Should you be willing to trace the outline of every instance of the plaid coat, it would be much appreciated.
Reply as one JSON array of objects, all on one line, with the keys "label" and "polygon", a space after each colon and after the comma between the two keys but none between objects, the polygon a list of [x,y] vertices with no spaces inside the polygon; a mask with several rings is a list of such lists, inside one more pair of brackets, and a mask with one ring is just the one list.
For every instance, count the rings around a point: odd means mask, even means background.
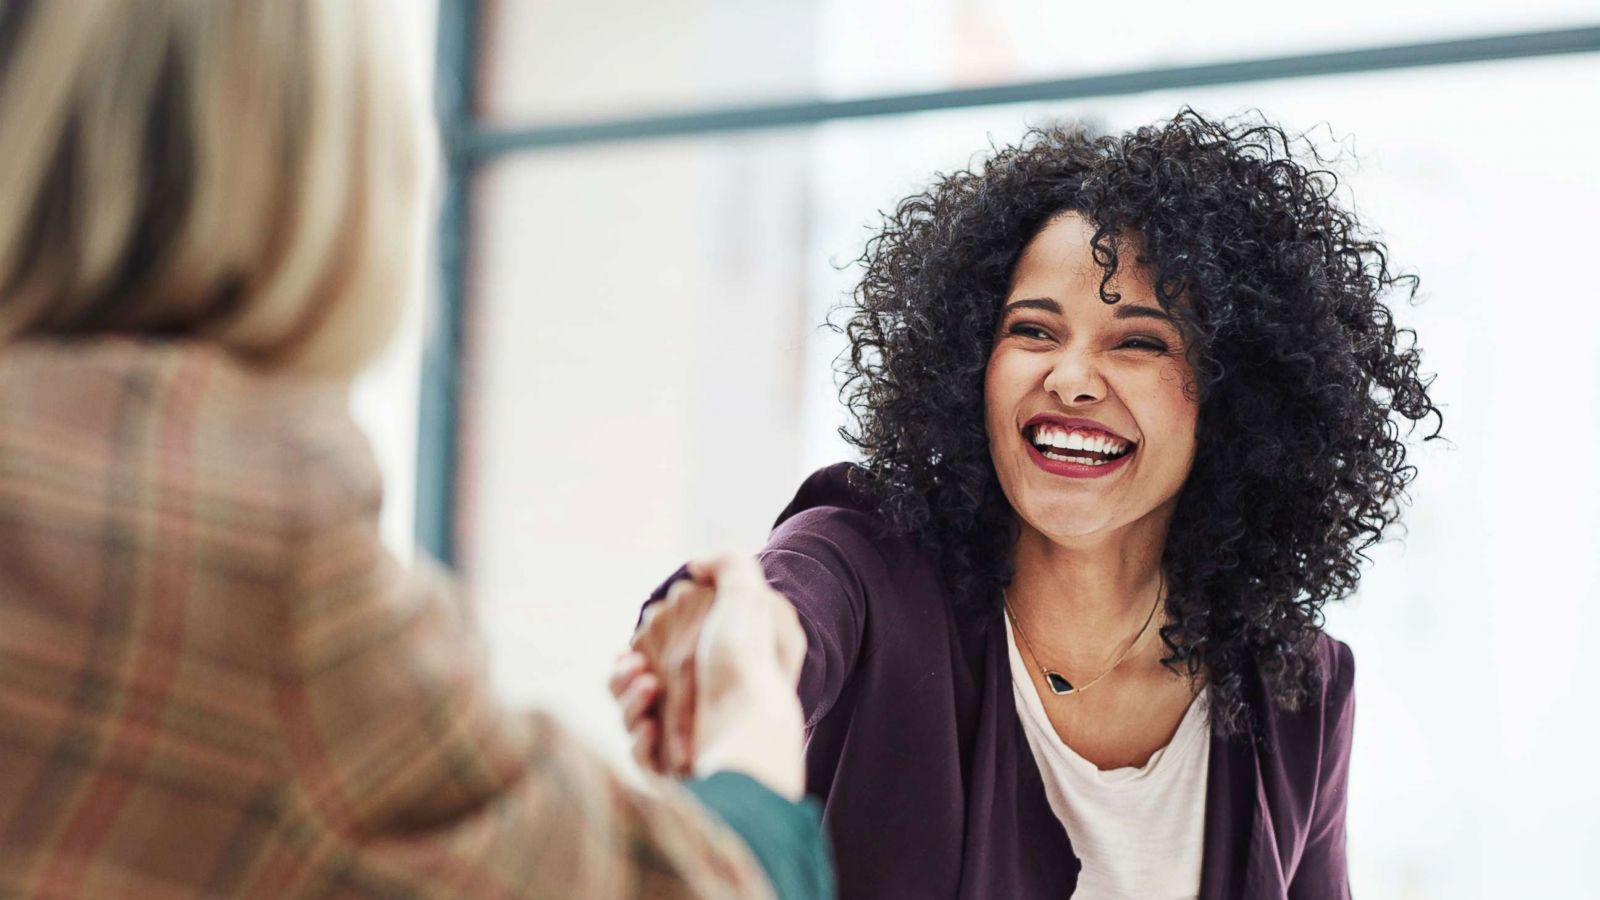
[{"label": "plaid coat", "polygon": [[384,551],[378,535],[379,477],[366,443],[346,413],[344,393],[329,385],[251,371],[206,344],[99,339],[80,342],[23,342],[0,348],[0,897],[727,897],[768,897],[771,891],[747,849],[674,785],[628,788],[546,717],[513,717],[496,705],[486,688],[466,610],[446,579],[433,571],[405,571]]}]

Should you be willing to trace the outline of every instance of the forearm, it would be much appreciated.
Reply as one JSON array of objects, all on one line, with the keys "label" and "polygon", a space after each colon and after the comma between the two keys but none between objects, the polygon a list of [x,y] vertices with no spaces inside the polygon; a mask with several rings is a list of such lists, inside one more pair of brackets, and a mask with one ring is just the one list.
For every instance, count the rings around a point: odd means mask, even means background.
[{"label": "forearm", "polygon": [[[368,589],[341,595],[341,601],[303,605],[293,625],[299,652],[283,674],[279,710],[291,750],[285,773],[296,829],[333,849],[311,878],[334,877],[339,871],[388,891],[450,897],[720,898],[750,900],[771,896],[765,877],[750,850],[682,792],[634,789],[547,716],[511,716],[493,700],[446,579],[423,575],[379,574],[387,560],[366,580]],[[346,640],[315,639],[345,620],[365,625]]]},{"label": "forearm", "polygon": [[[804,727],[793,685],[785,684],[774,668],[767,680],[753,683],[735,676],[720,677],[708,672],[697,714],[696,731],[703,736],[696,752],[693,767],[694,775],[705,777],[718,772],[736,772],[752,778],[771,791],[788,800],[799,800],[804,795],[804,768],[798,749],[804,745]],[[796,752],[774,752],[790,748]]]}]

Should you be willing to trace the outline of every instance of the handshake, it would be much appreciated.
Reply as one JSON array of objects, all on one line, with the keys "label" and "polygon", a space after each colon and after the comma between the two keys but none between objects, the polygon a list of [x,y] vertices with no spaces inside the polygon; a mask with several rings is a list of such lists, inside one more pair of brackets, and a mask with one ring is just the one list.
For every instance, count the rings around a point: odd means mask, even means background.
[{"label": "handshake", "polygon": [[768,584],[757,562],[747,557],[726,556],[688,564],[688,576],[672,584],[664,599],[648,607],[628,651],[619,656],[609,687],[620,705],[635,759],[648,770],[671,776],[705,776],[718,771],[737,771],[757,780],[776,793],[794,801],[803,796],[803,719],[796,690],[808,642],[792,605]]}]

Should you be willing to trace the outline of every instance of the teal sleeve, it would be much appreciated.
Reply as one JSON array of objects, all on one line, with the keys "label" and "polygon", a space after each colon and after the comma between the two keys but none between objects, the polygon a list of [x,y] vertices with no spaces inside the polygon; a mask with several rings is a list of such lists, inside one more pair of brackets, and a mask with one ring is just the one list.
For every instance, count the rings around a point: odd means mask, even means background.
[{"label": "teal sleeve", "polygon": [[831,855],[821,824],[820,806],[808,797],[797,803],[782,798],[745,774],[723,771],[702,779],[689,780],[685,785],[701,803],[716,814],[745,841],[765,871],[779,900],[831,900],[834,896],[834,875]]}]

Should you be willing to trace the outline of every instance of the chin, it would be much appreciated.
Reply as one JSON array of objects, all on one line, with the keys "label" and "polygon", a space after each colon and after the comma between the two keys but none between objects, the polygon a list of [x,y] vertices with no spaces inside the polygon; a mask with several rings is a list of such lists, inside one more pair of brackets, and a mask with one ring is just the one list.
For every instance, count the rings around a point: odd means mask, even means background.
[{"label": "chin", "polygon": [[1058,541],[1082,539],[1105,533],[1117,527],[1115,522],[1106,516],[1103,510],[1091,508],[1074,508],[1066,504],[1052,504],[1049,509],[1025,514],[1020,517],[1026,526],[1046,537]]}]

